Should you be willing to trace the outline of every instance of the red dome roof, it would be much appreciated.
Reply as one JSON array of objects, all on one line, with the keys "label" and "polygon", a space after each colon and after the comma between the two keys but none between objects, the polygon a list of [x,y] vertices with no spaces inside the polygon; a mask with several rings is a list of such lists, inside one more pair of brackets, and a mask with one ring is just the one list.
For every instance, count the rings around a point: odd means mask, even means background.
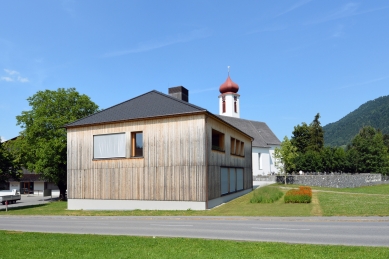
[{"label": "red dome roof", "polygon": [[225,82],[221,85],[219,89],[220,93],[224,94],[225,93],[230,93],[228,92],[237,93],[239,89],[239,88],[238,84],[234,83],[231,79],[229,75]]}]

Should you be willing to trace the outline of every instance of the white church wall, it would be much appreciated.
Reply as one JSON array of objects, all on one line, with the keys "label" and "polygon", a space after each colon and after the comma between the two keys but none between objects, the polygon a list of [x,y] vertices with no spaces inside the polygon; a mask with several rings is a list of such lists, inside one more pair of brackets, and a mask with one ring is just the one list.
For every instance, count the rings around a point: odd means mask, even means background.
[{"label": "white church wall", "polygon": [[252,161],[253,175],[267,175],[278,172],[277,168],[275,166],[273,154],[274,154],[274,150],[276,146],[272,146],[268,148],[253,147],[252,150]]}]

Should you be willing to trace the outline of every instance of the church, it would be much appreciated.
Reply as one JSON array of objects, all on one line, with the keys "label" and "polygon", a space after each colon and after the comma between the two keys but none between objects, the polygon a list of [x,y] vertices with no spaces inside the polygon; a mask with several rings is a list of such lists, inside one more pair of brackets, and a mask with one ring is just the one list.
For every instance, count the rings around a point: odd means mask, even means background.
[{"label": "church", "polygon": [[238,84],[232,81],[229,74],[226,80],[219,88],[220,93],[219,98],[219,113],[218,117],[254,138],[252,145],[252,164],[253,176],[262,175],[277,174],[278,170],[275,165],[273,156],[275,147],[280,147],[281,142],[280,141],[271,130],[266,123],[258,121],[242,119],[240,117],[240,95],[238,94],[239,88]]}]

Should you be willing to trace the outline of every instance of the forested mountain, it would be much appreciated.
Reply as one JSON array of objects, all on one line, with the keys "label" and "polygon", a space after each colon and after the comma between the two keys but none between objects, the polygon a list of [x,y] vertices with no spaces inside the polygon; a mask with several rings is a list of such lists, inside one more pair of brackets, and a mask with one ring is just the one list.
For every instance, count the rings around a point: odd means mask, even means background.
[{"label": "forested mountain", "polygon": [[377,129],[380,129],[382,133],[389,134],[389,95],[387,96],[383,96],[371,101],[369,101],[362,105],[357,109],[347,115],[338,121],[333,123],[328,124],[323,127],[324,133],[324,141],[326,146],[340,146],[349,144],[354,136],[356,135],[363,126],[371,126]]}]

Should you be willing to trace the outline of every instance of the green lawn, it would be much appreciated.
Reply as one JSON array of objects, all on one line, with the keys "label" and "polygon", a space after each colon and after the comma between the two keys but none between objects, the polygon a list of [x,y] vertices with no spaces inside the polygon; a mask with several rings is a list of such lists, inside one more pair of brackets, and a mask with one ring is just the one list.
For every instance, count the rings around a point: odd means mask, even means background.
[{"label": "green lawn", "polygon": [[323,212],[323,216],[389,216],[389,195],[382,195],[378,196],[347,193],[342,194],[336,193],[319,192],[318,197]]},{"label": "green lawn", "polygon": [[370,259],[389,258],[389,248],[381,247],[363,247],[320,245],[291,244],[263,242],[246,242],[181,238],[163,238],[120,236],[88,235],[36,233],[6,231],[0,231],[0,239],[3,245],[0,252],[0,258],[27,258],[31,259],[38,258],[275,258],[296,258],[300,259],[309,258],[359,258]]},{"label": "green lawn", "polygon": [[[292,216],[389,216],[389,185],[379,185],[367,187],[338,189],[330,188],[312,187],[313,191],[313,196],[312,203],[308,204],[285,204],[282,198],[274,203],[250,203],[250,200],[253,196],[252,192],[225,204],[213,209],[205,211],[143,211],[139,210],[131,211],[71,211],[67,210],[67,202],[54,202],[44,205],[33,206],[29,208],[13,208],[10,206],[8,212],[0,211],[0,215],[62,215],[85,216],[180,216],[285,216],[283,217]],[[298,187],[298,185],[288,185],[285,187]],[[276,187],[284,185],[272,185]],[[286,193],[286,188],[282,190]]]}]

